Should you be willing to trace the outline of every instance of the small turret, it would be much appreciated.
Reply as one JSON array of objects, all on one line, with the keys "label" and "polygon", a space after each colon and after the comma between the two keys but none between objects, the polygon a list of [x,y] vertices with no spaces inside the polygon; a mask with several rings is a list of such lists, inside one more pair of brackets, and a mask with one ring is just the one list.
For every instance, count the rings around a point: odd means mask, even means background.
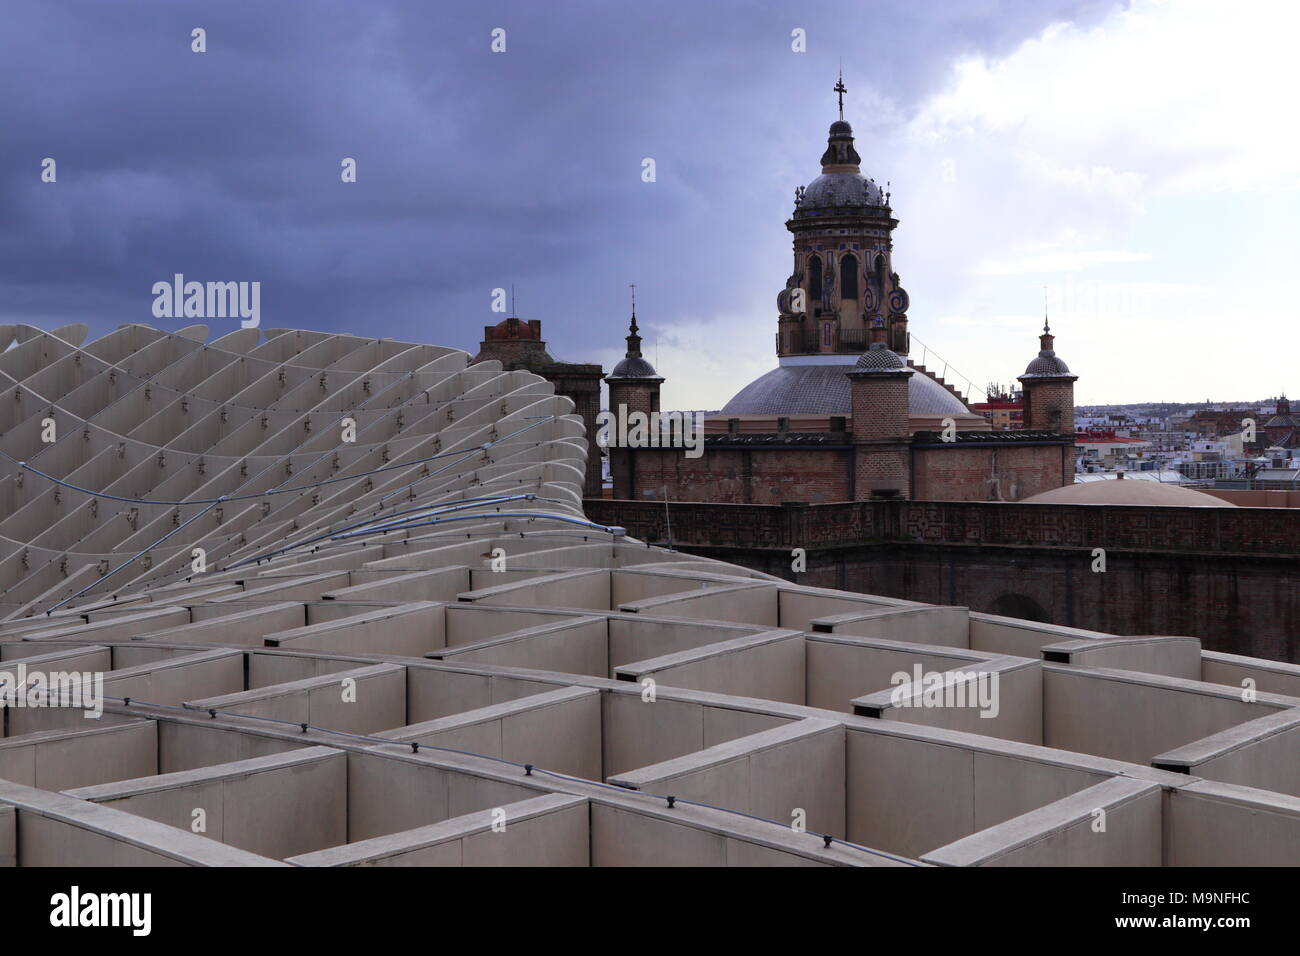
[{"label": "small turret", "polygon": [[1060,434],[1073,434],[1075,429],[1073,383],[1078,379],[1054,350],[1054,339],[1045,313],[1044,329],[1040,337],[1039,355],[1032,360],[1019,380],[1023,386],[1024,428],[1031,430],[1051,431]]}]

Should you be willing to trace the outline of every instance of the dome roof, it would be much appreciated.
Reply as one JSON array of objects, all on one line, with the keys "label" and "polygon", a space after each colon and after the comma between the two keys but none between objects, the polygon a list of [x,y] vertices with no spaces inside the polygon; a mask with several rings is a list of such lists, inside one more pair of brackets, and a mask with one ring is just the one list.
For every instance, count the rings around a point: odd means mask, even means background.
[{"label": "dome roof", "polygon": [[1053,348],[1055,338],[1051,333],[1045,316],[1043,332],[1040,336],[1040,350],[1037,356],[1029,363],[1020,379],[1031,378],[1065,377],[1069,376],[1073,377],[1067,364],[1057,356]]},{"label": "dome roof", "polygon": [[606,378],[658,378],[658,374],[650,362],[639,356],[629,356],[620,361]]},{"label": "dome roof", "polygon": [[1132,505],[1154,507],[1237,507],[1227,501],[1199,491],[1157,481],[1134,479],[1108,479],[1100,481],[1082,482],[1064,486],[1023,499],[1021,503],[1112,505]]},{"label": "dome roof", "polygon": [[609,375],[605,376],[606,381],[622,379],[634,379],[651,380],[660,382],[664,380],[657,373],[652,364],[643,358],[641,351],[641,339],[639,335],[635,312],[633,311],[630,324],[625,358],[616,365]]},{"label": "dome roof", "polygon": [[822,173],[806,186],[797,190],[795,216],[813,216],[824,210],[833,209],[874,207],[879,210],[887,206],[887,195],[874,181],[862,175],[859,168],[860,158],[854,146],[852,129],[849,123],[841,119],[830,125],[827,149],[821,158]]},{"label": "dome roof", "polygon": [[906,364],[899,355],[882,345],[874,344],[860,356],[854,366],[854,371],[882,371],[906,368]]},{"label": "dome roof", "polygon": [[799,209],[846,206],[884,206],[883,192],[877,184],[860,173],[843,171],[822,173],[804,188]]},{"label": "dome roof", "polygon": [[1067,364],[1062,360],[1051,350],[1044,350],[1034,359],[1030,362],[1025,371],[1024,376],[1054,376],[1069,375],[1070,371]]},{"label": "dome roof", "polygon": [[[740,390],[721,410],[721,415],[848,415],[852,413],[851,384],[847,372],[855,368],[853,356],[843,356],[845,363],[830,365],[783,365],[761,376]],[[917,373],[908,378],[909,414],[916,416],[971,416],[970,412],[956,396],[926,374]]]}]

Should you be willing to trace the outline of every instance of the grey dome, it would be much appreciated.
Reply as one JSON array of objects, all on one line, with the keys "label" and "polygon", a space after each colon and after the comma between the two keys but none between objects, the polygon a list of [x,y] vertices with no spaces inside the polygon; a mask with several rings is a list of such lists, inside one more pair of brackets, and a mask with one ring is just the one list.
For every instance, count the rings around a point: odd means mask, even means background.
[{"label": "grey dome", "polygon": [[1030,362],[1020,379],[1063,377],[1076,378],[1070,372],[1068,365],[1058,357],[1053,348],[1055,338],[1052,334],[1045,313],[1043,331],[1040,337],[1040,350],[1037,357]]},{"label": "grey dome", "polygon": [[799,209],[843,206],[884,206],[883,192],[875,182],[858,173],[844,171],[840,172],[823,173],[805,187]]},{"label": "grey dome", "polygon": [[905,368],[906,364],[899,355],[882,345],[874,344],[860,356],[854,366],[854,370],[879,371],[900,369]]},{"label": "grey dome", "polygon": [[1067,364],[1057,356],[1053,350],[1042,350],[1037,357],[1030,362],[1026,369],[1023,377],[1044,377],[1063,376],[1071,374]]},{"label": "grey dome", "polygon": [[618,363],[607,377],[616,379],[629,378],[659,378],[658,374],[652,365],[642,357],[636,356],[631,356],[625,358]]},{"label": "grey dome", "polygon": [[[853,356],[845,356],[845,363],[833,365],[791,365],[779,367],[761,376],[740,390],[721,410],[721,415],[850,415],[852,411],[849,371],[854,368]],[[969,415],[969,411],[958,398],[926,374],[916,373],[908,378],[909,414],[930,416]]]}]

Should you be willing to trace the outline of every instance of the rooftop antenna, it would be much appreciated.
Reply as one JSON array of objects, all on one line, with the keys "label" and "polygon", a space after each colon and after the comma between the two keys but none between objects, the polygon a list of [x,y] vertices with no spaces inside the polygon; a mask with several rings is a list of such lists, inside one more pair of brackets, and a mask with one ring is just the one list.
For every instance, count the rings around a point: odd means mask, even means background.
[{"label": "rooftop antenna", "polygon": [[638,330],[637,326],[635,308],[635,284],[628,284],[631,291],[632,308],[631,311],[630,330],[632,334],[636,334]]},{"label": "rooftop antenna", "polygon": [[511,317],[517,317],[517,313],[515,293],[515,287],[513,283],[511,285]]},{"label": "rooftop antenna", "polygon": [[839,115],[840,122],[844,120],[843,105],[843,94],[848,91],[843,83],[842,74],[842,57],[840,61],[839,78],[833,90],[838,93]]}]

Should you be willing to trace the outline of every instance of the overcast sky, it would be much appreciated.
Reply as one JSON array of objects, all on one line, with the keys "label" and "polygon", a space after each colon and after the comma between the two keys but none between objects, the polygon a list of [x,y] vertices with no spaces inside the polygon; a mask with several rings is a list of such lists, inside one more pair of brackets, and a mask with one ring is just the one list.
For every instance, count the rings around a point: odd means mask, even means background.
[{"label": "overcast sky", "polygon": [[[516,285],[520,316],[540,319],[554,356],[611,365],[621,356],[633,281],[647,354],[665,377],[664,407],[715,408],[774,363],[775,298],[791,270],[788,219],[795,187],[814,179],[836,103],[831,89],[841,57],[863,172],[893,186],[895,266],[911,296],[911,332],[961,379],[1010,382],[1035,354],[1046,286],[1058,351],[1079,375],[1079,402],[1253,399],[1299,388],[1300,150],[1294,99],[1300,84],[1300,4],[1059,0],[936,2],[471,2],[166,2],[7,0],[0,56],[0,320],[50,327],[85,320],[97,336],[123,322],[186,326],[152,317],[152,285],[182,272],[189,280],[262,282],[262,326],[335,330],[477,349],[496,288]],[[340,182],[342,158],[357,159],[357,183]],[[43,158],[57,160],[57,183],[40,182]],[[191,52],[193,28],[206,30],[207,53]],[[505,29],[506,52],[491,52],[492,29]],[[792,51],[792,30],[806,30],[807,52]],[[645,157],[656,160],[656,182],[641,181]],[[211,320],[213,336],[235,328],[238,320]]]}]

